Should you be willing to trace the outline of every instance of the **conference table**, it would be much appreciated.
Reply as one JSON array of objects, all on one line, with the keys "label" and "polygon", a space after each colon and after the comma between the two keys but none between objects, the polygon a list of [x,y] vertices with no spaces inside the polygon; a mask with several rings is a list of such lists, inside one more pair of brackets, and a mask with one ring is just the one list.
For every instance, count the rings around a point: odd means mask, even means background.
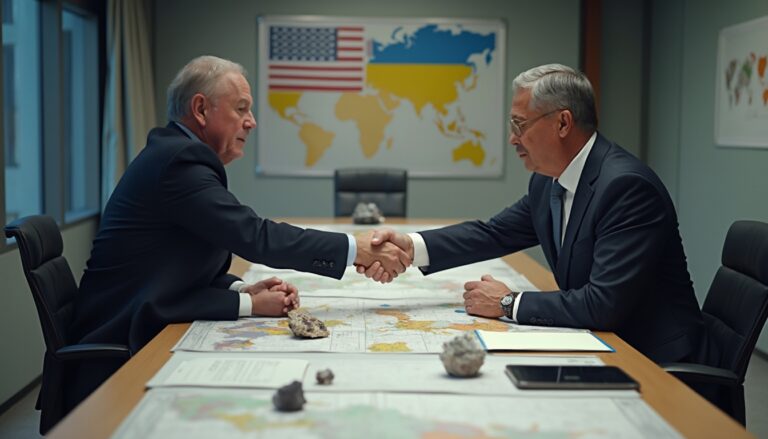
[{"label": "conference table", "polygon": [[[639,382],[643,400],[683,436],[693,438],[727,438],[731,439],[754,437],[739,424],[629,345],[612,332],[595,332],[616,350],[612,353],[599,353],[598,357],[606,364],[619,366]],[[53,429],[46,438],[108,438],[139,402],[145,393],[145,385],[171,357],[171,349],[187,330],[190,323],[170,324]],[[556,283],[551,273],[526,254],[520,252],[503,257],[504,261],[527,278],[542,291],[557,289]],[[350,224],[350,219],[287,218],[282,221],[299,224]],[[446,219],[387,219],[388,224],[436,224],[447,223]],[[250,266],[250,262],[235,257],[229,271],[242,276]]]}]

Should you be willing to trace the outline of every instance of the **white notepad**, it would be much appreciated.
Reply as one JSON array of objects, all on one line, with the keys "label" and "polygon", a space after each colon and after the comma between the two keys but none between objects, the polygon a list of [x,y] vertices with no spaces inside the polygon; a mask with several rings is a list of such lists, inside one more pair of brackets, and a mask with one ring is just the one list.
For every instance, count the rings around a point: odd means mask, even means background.
[{"label": "white notepad", "polygon": [[548,332],[544,331],[526,332],[499,332],[475,330],[479,340],[487,351],[577,351],[614,352],[612,348],[591,332]]},{"label": "white notepad", "polygon": [[303,381],[304,375],[308,366],[308,361],[299,359],[281,359],[253,358],[245,356],[234,358],[200,357],[184,358],[177,358],[175,354],[155,376],[147,383],[147,387],[188,386],[217,387],[277,388],[293,381]]}]

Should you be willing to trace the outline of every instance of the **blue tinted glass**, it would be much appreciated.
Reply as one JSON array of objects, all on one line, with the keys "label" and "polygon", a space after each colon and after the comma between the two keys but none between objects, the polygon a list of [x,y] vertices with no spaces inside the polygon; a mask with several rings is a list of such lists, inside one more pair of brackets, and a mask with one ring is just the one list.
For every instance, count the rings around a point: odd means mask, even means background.
[{"label": "blue tinted glass", "polygon": [[39,7],[38,2],[26,0],[3,0],[3,11],[12,10],[11,17],[4,17],[2,33],[3,37],[3,77],[4,97],[3,101],[5,168],[5,193],[6,221],[10,222],[18,217],[42,213],[42,156],[41,105]]},{"label": "blue tinted glass", "polygon": [[63,77],[64,83],[63,96],[65,111],[63,122],[64,156],[67,161],[65,181],[66,185],[65,197],[66,201],[65,221],[71,221],[98,211],[99,197],[99,116],[97,22],[95,18],[81,15],[65,9],[63,13],[62,45],[63,51]]}]

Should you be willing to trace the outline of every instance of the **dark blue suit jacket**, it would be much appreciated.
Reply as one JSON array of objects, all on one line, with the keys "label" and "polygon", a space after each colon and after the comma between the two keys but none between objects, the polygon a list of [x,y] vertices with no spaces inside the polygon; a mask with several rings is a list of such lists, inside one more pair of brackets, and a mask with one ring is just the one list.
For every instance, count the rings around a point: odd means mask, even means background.
[{"label": "dark blue suit jacket", "polygon": [[127,344],[135,353],[168,324],[203,319],[220,320],[238,318],[239,298],[236,292],[227,289],[236,278],[227,274],[232,252],[250,261],[280,268],[288,268],[341,278],[346,265],[348,240],[345,234],[307,230],[261,218],[249,207],[241,204],[227,188],[227,178],[222,163],[210,147],[190,139],[172,122],[166,128],[156,128],[149,133],[146,147],[130,164],[106,206],[75,304],[75,317],[72,329],[73,341]]},{"label": "dark blue suit jacket", "polygon": [[576,191],[559,259],[554,248],[549,201],[552,178],[536,174],[532,174],[527,195],[486,222],[472,221],[432,231],[421,232],[428,250],[431,265],[424,270],[426,274],[457,266],[501,256],[540,244],[561,289],[552,293],[524,293],[519,305],[517,319],[522,324],[547,325],[587,328],[614,332],[654,361],[661,362],[695,358],[702,335],[702,318],[688,272],[674,207],[666,189],[653,171],[625,150],[599,135],[588,157]]}]

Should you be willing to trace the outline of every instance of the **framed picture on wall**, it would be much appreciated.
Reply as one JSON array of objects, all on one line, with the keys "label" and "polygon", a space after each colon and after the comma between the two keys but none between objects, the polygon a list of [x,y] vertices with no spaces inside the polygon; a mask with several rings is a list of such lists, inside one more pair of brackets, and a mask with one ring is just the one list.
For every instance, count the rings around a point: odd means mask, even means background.
[{"label": "framed picture on wall", "polygon": [[335,169],[347,167],[385,167],[406,168],[410,177],[498,177],[503,173],[505,138],[505,24],[500,20],[461,19],[292,16],[263,16],[258,21],[258,63],[257,102],[259,126],[257,133],[258,172],[270,175],[308,176],[331,176]]},{"label": "framed picture on wall", "polygon": [[768,16],[722,29],[719,34],[715,97],[715,144],[728,147],[751,147],[768,148],[768,76],[766,71],[768,59]]}]

